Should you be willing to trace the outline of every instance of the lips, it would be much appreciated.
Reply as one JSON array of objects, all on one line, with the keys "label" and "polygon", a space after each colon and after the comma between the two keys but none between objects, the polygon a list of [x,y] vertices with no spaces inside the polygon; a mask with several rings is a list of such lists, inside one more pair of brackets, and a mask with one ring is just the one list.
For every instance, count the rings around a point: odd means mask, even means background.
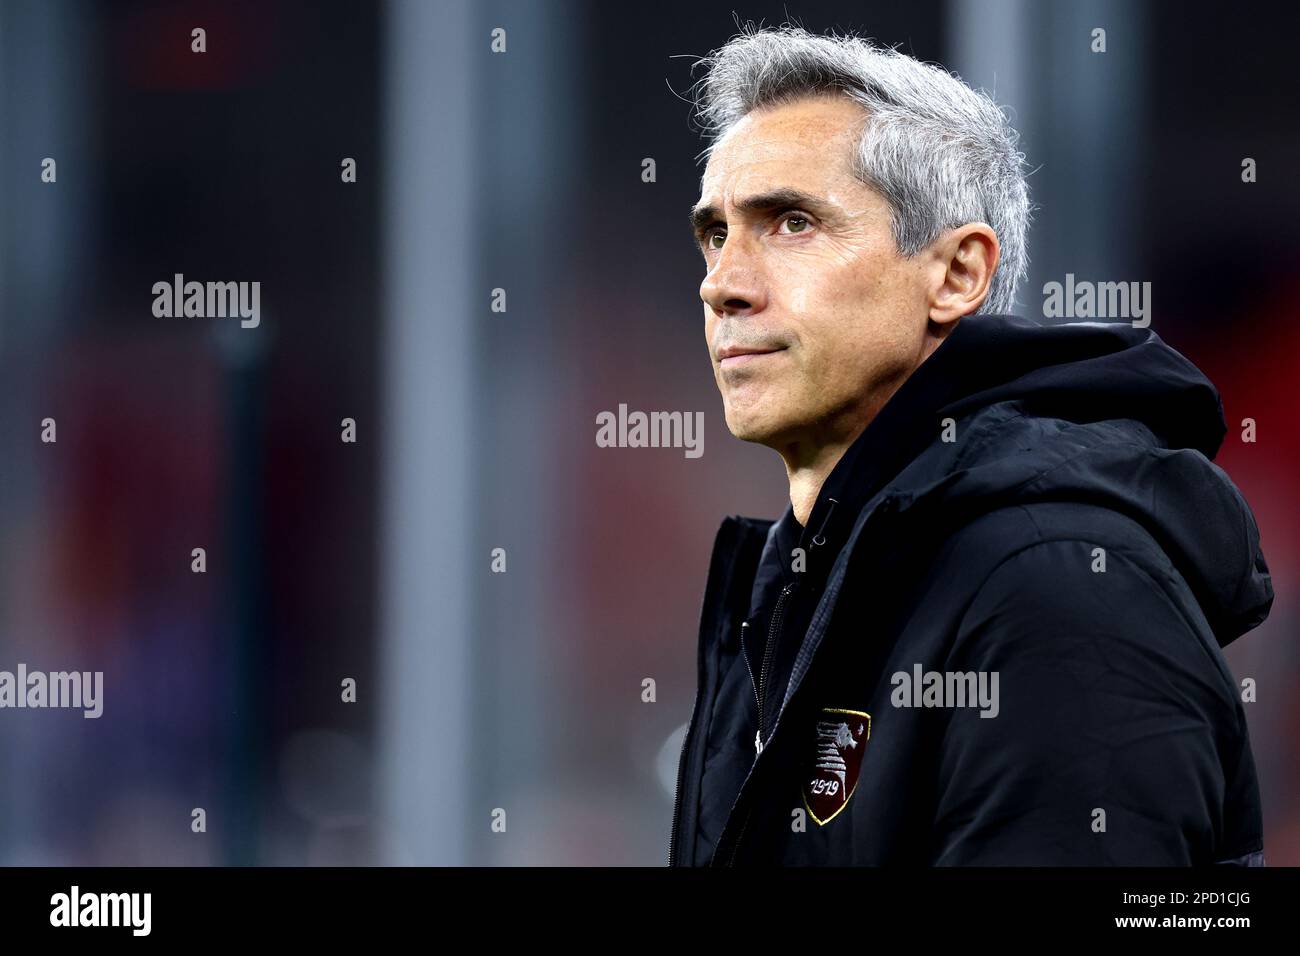
[{"label": "lips", "polygon": [[717,353],[720,365],[725,368],[746,363],[784,350],[785,347],[765,347],[729,346],[722,349]]}]

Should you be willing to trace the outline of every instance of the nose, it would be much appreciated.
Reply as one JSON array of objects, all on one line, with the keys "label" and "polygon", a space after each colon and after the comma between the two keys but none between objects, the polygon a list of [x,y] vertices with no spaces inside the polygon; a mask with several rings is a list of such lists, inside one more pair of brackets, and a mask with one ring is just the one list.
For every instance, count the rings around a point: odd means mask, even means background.
[{"label": "nose", "polygon": [[743,316],[761,311],[766,306],[766,282],[756,251],[741,233],[728,236],[714,260],[701,285],[700,296],[719,318],[726,316]]}]

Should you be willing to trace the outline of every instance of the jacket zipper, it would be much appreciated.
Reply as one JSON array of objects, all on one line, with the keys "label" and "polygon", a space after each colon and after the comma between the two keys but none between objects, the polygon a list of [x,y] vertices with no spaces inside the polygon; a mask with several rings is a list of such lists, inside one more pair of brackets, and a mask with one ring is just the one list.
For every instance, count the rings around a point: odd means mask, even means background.
[{"label": "jacket zipper", "polygon": [[[742,654],[751,678],[751,684],[754,688],[758,715],[758,727],[755,738],[756,760],[763,750],[762,730],[763,726],[763,694],[770,671],[771,655],[775,639],[780,630],[786,601],[795,588],[795,583],[788,583],[782,589],[775,604],[766,640],[759,678],[756,682],[744,638],[750,625],[748,621],[742,622],[741,644]],[[750,811],[748,807],[739,836],[733,846],[727,865],[733,865],[740,841],[747,826]]]},{"label": "jacket zipper", "polygon": [[[756,760],[763,750],[764,745],[762,737],[763,723],[763,699],[770,667],[773,646],[781,627],[786,601],[795,588],[795,583],[788,583],[783,588],[774,607],[769,627],[758,682],[753,682],[753,672],[746,652],[745,657],[755,689],[758,717],[758,727],[755,738]],[[735,859],[746,829],[752,808],[747,808],[740,832],[732,846],[728,861],[728,866],[734,866]],[[743,640],[744,630],[750,625],[746,621],[742,626],[742,652],[745,647]]]},{"label": "jacket zipper", "polygon": [[741,623],[741,648],[748,672],[751,678],[751,686],[754,690],[758,712],[761,720],[762,702],[758,690],[758,682],[755,678],[747,649],[746,635],[751,623],[747,621]]},{"label": "jacket zipper", "polygon": [[758,712],[758,728],[755,739],[756,755],[761,753],[764,745],[763,736],[764,723],[763,714],[763,705],[775,640],[781,628],[786,600],[795,588],[795,583],[788,583],[783,588],[774,607],[766,641],[756,692]]}]

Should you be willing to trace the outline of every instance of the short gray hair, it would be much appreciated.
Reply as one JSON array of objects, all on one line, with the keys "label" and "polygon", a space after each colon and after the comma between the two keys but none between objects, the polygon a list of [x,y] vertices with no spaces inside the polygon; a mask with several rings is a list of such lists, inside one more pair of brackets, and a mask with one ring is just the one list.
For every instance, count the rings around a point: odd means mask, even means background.
[{"label": "short gray hair", "polygon": [[782,104],[803,96],[841,91],[866,108],[869,115],[855,161],[854,174],[882,195],[891,208],[893,238],[902,255],[913,256],[936,240],[944,230],[972,222],[985,221],[997,235],[1002,254],[980,313],[1010,312],[1014,306],[1016,288],[1027,272],[1026,236],[1031,212],[1017,133],[992,98],[967,86],[953,73],[856,36],[814,35],[797,26],[757,29],[751,24],[722,47],[695,63],[709,71],[693,86],[697,117],[711,141],[706,155],[733,125],[755,108]]}]

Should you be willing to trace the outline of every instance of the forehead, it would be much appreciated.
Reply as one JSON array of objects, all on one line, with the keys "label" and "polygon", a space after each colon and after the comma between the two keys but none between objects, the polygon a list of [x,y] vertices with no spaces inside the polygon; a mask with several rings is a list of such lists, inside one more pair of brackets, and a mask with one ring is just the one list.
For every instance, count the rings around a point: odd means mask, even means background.
[{"label": "forehead", "polygon": [[842,95],[821,95],[753,111],[741,119],[712,149],[701,183],[702,199],[707,202],[725,202],[737,193],[742,195],[776,187],[788,187],[816,190],[853,179],[850,162],[868,115],[863,107]]}]

